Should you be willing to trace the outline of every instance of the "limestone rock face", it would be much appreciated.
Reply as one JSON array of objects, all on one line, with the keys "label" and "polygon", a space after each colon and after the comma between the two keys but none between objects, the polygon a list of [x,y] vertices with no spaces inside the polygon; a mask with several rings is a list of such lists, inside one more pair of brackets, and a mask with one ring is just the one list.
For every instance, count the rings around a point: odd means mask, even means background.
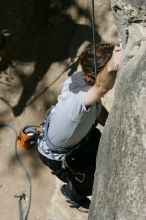
[{"label": "limestone rock face", "polygon": [[142,0],[141,1],[131,0],[125,1],[113,0],[112,5],[120,32],[124,49],[122,61],[119,69],[116,84],[114,102],[101,140],[97,158],[97,162],[93,193],[93,198],[89,214],[89,220],[146,220],[146,160],[146,67],[146,29],[144,21],[145,16],[146,2]]},{"label": "limestone rock face", "polygon": [[114,15],[115,15],[119,31],[120,36],[122,40],[123,46],[125,46],[127,42],[128,36],[128,27],[133,23],[138,23],[142,22],[146,20],[146,2],[143,0],[113,0],[112,3],[112,7]]}]

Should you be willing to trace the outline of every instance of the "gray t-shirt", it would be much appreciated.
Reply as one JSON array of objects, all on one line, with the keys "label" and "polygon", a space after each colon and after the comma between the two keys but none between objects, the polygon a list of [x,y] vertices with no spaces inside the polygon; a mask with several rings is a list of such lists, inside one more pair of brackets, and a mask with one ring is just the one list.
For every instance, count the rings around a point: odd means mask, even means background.
[{"label": "gray t-shirt", "polygon": [[94,123],[96,119],[100,113],[101,107],[101,100],[87,109],[84,103],[85,95],[86,93],[91,87],[84,81],[82,72],[78,72],[70,77],[65,81],[61,94],[58,98],[58,102],[52,110],[50,116],[50,121],[48,131],[48,136],[50,144],[51,149],[58,150],[63,150],[67,148],[70,148],[80,142],[87,134]]}]

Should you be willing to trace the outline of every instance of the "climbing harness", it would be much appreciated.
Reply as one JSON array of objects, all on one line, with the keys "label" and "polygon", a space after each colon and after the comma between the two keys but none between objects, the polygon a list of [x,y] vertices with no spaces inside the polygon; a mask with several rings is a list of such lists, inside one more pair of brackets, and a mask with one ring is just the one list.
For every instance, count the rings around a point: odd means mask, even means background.
[{"label": "climbing harness", "polygon": [[58,161],[61,161],[62,167],[69,175],[69,176],[73,176],[76,181],[80,182],[78,183],[83,183],[85,178],[85,173],[82,173],[74,171],[68,163],[66,159],[73,151],[74,150],[78,148],[79,148],[79,147],[83,142],[87,141],[88,137],[88,135],[76,145],[72,148],[68,150],[60,151],[55,151],[50,148],[50,141],[48,137],[49,118],[49,116],[47,113],[47,117],[48,117],[44,124],[45,125],[44,134],[44,138],[47,145],[50,149],[48,151],[49,156],[50,154],[51,159]]},{"label": "climbing harness", "polygon": [[28,218],[28,217],[30,210],[31,204],[32,192],[32,188],[31,179],[29,174],[21,159],[20,158],[20,157],[17,150],[17,133],[16,129],[12,126],[8,124],[0,124],[0,128],[2,127],[6,127],[7,129],[7,127],[14,131],[15,137],[14,149],[16,158],[18,161],[18,162],[23,170],[25,175],[26,175],[28,182],[28,205],[25,216],[23,216],[22,205],[22,200],[26,199],[25,198],[25,194],[23,193],[20,195],[16,195],[13,197],[18,198],[19,198],[19,220],[27,220]]}]

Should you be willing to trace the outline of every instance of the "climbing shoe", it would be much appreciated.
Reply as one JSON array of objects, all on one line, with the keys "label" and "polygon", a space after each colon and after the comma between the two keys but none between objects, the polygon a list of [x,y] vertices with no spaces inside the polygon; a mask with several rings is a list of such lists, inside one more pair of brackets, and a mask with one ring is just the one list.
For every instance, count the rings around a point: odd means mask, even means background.
[{"label": "climbing shoe", "polygon": [[62,185],[60,189],[62,194],[65,196],[66,200],[70,205],[68,205],[72,208],[76,208],[81,212],[88,213],[90,204],[91,202],[89,198],[87,198],[87,197],[79,201],[74,201],[68,196],[66,188],[66,187],[65,183],[64,185]]}]

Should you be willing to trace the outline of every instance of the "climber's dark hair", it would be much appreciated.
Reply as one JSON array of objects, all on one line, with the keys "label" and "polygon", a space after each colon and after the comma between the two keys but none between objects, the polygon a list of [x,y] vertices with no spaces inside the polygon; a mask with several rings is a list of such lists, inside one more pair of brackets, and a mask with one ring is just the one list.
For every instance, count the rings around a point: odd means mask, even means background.
[{"label": "climber's dark hair", "polygon": [[[85,75],[90,75],[90,77],[95,79],[95,70],[93,46],[92,44],[89,44],[81,54],[79,57],[79,62],[81,65],[83,71]],[[97,67],[97,71],[96,75],[101,71],[104,66],[105,66],[112,56],[113,51],[114,47],[113,45],[105,43],[106,42],[101,42],[97,44],[96,45],[96,53]]]}]

